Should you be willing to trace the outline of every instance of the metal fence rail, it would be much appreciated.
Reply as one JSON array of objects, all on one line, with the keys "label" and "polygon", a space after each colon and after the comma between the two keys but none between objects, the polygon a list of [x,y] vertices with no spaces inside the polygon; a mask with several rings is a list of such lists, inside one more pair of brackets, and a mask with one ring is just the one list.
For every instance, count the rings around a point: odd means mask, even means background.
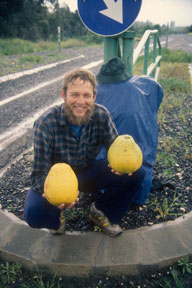
[{"label": "metal fence rail", "polygon": [[[134,50],[134,40],[135,34],[133,31],[129,31],[115,37],[104,37],[104,62],[107,62],[111,58],[118,56],[123,60],[126,66],[126,70],[131,77],[133,74],[133,68],[137,61],[140,55],[144,53],[143,75],[153,76],[157,80],[159,75],[160,69],[161,51],[161,47],[160,40],[158,34],[158,30],[146,30],[137,47]],[[152,63],[149,65],[150,40],[153,35],[153,48]],[[158,56],[157,53],[157,47],[158,49]]]},{"label": "metal fence rail", "polygon": [[[155,77],[156,81],[157,80],[159,75],[160,69],[161,51],[161,47],[160,40],[158,34],[158,30],[146,30],[137,47],[134,51],[133,56],[133,66],[134,66],[138,58],[142,53],[144,47],[144,57],[143,74],[146,75]],[[151,36],[153,36],[154,37],[153,42],[153,55],[152,62],[148,68],[149,59],[150,41]],[[157,44],[158,46],[158,57],[157,54]],[[156,73],[155,71],[156,68]]]}]

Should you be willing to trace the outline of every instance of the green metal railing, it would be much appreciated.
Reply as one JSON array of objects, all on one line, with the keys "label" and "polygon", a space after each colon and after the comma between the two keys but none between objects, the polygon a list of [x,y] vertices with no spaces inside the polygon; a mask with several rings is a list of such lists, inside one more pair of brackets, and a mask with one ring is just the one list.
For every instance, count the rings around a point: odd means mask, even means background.
[{"label": "green metal railing", "polygon": [[[114,37],[104,37],[104,62],[106,62],[113,57],[117,56],[121,58],[125,64],[127,72],[131,77],[133,74],[133,67],[138,59],[138,57],[142,54],[144,48],[144,57],[143,74],[154,77],[157,81],[160,70],[161,50],[161,46],[158,34],[158,30],[146,30],[137,47],[134,50],[134,42],[135,32],[129,31]],[[150,40],[153,35],[153,52],[152,63],[149,65]],[[157,47],[158,49],[158,56],[157,53]]]}]

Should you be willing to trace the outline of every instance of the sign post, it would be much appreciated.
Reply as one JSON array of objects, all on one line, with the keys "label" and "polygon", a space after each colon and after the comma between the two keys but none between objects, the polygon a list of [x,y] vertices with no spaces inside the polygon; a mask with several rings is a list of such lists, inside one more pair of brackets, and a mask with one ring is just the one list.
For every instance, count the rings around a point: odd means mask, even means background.
[{"label": "sign post", "polygon": [[60,26],[56,27],[58,28],[58,40],[59,48],[59,52],[61,52],[61,30]]},{"label": "sign post", "polygon": [[122,38],[123,46],[123,59],[126,66],[128,72],[132,74],[132,68],[130,69],[131,62],[133,51],[133,46],[134,32],[126,32],[133,24],[137,17],[139,13],[141,6],[142,0],[82,0],[78,0],[78,10],[80,18],[85,26],[91,31],[99,35],[104,37],[104,60],[105,62],[111,58],[117,56],[121,57],[120,44],[119,39]]}]

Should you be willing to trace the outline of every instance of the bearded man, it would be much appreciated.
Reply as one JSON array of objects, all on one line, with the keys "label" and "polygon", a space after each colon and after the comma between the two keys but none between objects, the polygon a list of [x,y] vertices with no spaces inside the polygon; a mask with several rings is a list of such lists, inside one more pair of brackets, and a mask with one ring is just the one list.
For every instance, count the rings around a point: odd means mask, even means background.
[{"label": "bearded man", "polygon": [[61,209],[66,208],[72,208],[78,201],[72,204],[67,207],[63,204],[58,207],[51,205],[46,199],[44,193],[44,181],[51,167],[57,163],[68,163],[77,175],[80,192],[90,193],[96,201],[91,203],[90,212],[90,217],[95,224],[101,227],[102,231],[111,237],[115,237],[121,234],[122,230],[119,224],[121,219],[129,208],[135,193],[141,185],[145,173],[142,168],[131,175],[120,175],[111,169],[106,160],[96,160],[102,144],[107,150],[118,135],[115,125],[109,112],[103,105],[95,104],[96,94],[96,80],[94,75],[90,71],[82,69],[75,69],[65,74],[64,78],[64,82],[61,94],[64,101],[62,105],[51,108],[36,120],[34,124],[34,165],[31,177],[32,181],[32,185],[26,198],[24,213],[26,222],[33,228],[46,228],[55,234],[62,234],[65,230],[65,222],[62,216]]}]

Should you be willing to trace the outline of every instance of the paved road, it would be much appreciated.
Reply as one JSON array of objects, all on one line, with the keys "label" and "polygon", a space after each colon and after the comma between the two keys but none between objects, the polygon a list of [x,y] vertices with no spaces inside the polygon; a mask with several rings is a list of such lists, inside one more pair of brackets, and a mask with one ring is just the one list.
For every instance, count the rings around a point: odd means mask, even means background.
[{"label": "paved road", "polygon": [[[45,110],[53,104],[61,102],[60,92],[62,85],[62,75],[67,71],[75,67],[86,67],[91,69],[95,73],[97,73],[101,65],[103,57],[103,48],[81,48],[81,49],[71,50],[71,57],[68,62],[60,64],[55,67],[37,72],[29,75],[25,75],[19,78],[9,81],[0,82],[0,123],[1,121],[0,130],[0,176],[5,170],[5,168],[25,151],[31,147],[32,143],[32,126],[35,119]],[[171,49],[183,49],[192,54],[192,37],[184,35],[171,35],[169,38],[169,42],[168,47]],[[165,46],[165,39],[162,38],[162,46]]]},{"label": "paved road", "polygon": [[[177,35],[172,35],[168,36],[168,48],[174,50],[180,49],[192,54],[192,36],[176,34]],[[165,47],[165,42],[164,45],[163,47]]]}]

